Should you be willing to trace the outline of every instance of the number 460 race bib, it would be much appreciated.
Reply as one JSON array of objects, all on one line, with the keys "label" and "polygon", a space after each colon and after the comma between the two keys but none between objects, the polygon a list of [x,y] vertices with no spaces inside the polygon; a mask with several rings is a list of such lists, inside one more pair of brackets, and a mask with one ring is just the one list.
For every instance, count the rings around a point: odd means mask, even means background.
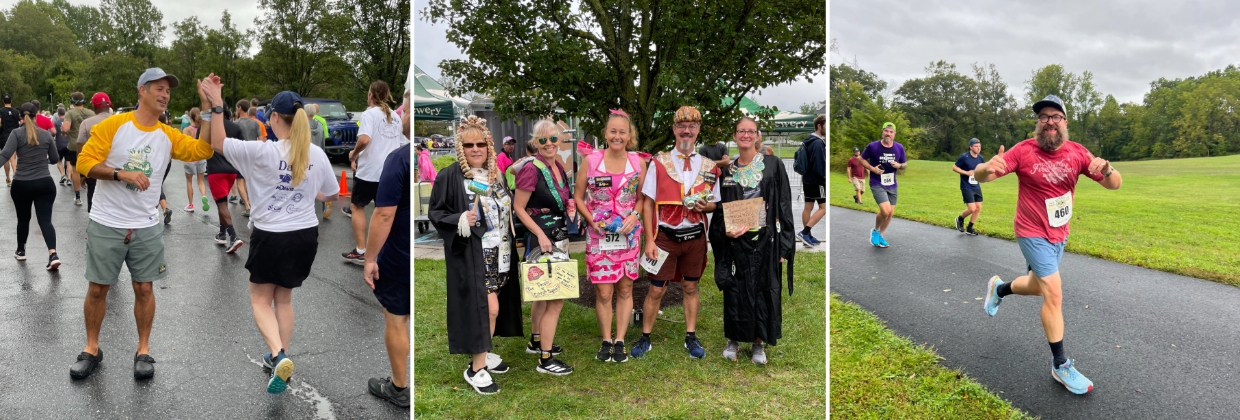
[{"label": "number 460 race bib", "polygon": [[1060,227],[1068,223],[1071,220],[1073,199],[1070,191],[1062,196],[1045,200],[1047,210],[1048,220],[1051,227]]}]

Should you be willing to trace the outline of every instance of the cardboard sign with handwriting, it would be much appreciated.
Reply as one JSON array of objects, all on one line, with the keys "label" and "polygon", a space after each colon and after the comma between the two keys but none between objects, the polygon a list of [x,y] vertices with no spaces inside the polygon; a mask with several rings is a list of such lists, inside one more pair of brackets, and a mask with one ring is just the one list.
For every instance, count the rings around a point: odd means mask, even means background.
[{"label": "cardboard sign with handwriting", "polygon": [[579,297],[578,270],[576,259],[560,262],[522,263],[520,266],[521,272],[522,300],[527,302],[557,299],[571,299]]},{"label": "cardboard sign with handwriting", "polygon": [[766,222],[762,216],[764,213],[764,200],[760,197],[750,199],[722,203],[723,207],[725,220],[725,227],[727,231],[733,231],[743,226],[746,226],[751,229],[764,227]]}]

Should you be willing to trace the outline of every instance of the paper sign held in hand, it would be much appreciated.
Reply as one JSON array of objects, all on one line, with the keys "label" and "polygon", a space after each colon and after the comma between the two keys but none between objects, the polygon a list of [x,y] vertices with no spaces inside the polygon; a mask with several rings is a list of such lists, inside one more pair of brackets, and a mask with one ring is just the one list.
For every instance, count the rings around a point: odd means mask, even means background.
[{"label": "paper sign held in hand", "polygon": [[733,231],[743,226],[747,227],[751,229],[765,227],[766,222],[764,216],[765,204],[761,197],[724,203],[722,204],[724,213],[725,223],[725,227],[727,231]]},{"label": "paper sign held in hand", "polygon": [[641,252],[641,267],[648,273],[658,273],[666,260],[669,254],[666,250],[658,249],[657,260],[652,260],[647,256],[645,252]]}]

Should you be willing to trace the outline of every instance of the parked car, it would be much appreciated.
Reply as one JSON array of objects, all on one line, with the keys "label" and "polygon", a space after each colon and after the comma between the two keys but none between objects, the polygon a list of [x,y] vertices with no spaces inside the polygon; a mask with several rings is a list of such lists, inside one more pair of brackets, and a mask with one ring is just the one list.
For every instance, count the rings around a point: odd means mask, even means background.
[{"label": "parked car", "polygon": [[347,111],[344,105],[338,100],[319,98],[303,98],[303,104],[317,104],[319,108],[318,115],[322,117],[327,121],[328,129],[325,135],[324,150],[331,160],[347,160],[348,153],[355,147],[359,125],[355,118],[353,113]]}]

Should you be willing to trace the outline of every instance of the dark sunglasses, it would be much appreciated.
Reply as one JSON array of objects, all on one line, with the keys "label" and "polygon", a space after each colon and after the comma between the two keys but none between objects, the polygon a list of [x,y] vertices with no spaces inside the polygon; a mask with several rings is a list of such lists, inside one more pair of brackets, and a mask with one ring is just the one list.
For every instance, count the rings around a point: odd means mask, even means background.
[{"label": "dark sunglasses", "polygon": [[472,143],[466,143],[462,142],[461,145],[463,149],[468,149],[476,147],[481,148],[486,148],[487,144],[486,142]]},{"label": "dark sunglasses", "polygon": [[535,139],[539,142],[540,145],[545,145],[549,142],[548,141],[551,143],[558,143],[558,136],[552,136],[548,138],[539,138]]}]

